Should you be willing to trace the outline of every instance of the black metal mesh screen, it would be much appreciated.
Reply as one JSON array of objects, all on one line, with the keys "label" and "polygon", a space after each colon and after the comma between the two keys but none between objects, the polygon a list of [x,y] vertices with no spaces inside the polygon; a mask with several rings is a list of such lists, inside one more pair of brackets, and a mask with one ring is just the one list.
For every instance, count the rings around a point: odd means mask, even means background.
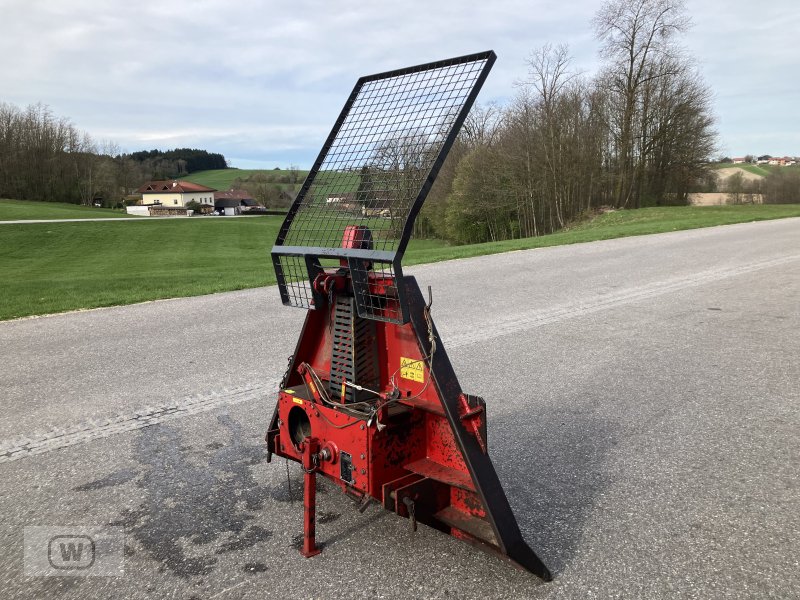
[{"label": "black metal mesh screen", "polygon": [[[362,317],[403,322],[403,299],[394,294],[396,306],[392,307],[392,293],[386,299],[370,283],[370,277],[386,278],[395,276],[415,218],[445,157],[495,58],[492,51],[361,78],[357,83],[286,219],[273,249],[273,255],[284,303],[313,309],[313,291],[310,284],[316,274],[305,258],[365,258],[371,262],[353,262],[367,275],[353,274],[358,310]],[[346,249],[341,248],[345,228],[352,225],[369,227],[372,239],[370,248]]]}]

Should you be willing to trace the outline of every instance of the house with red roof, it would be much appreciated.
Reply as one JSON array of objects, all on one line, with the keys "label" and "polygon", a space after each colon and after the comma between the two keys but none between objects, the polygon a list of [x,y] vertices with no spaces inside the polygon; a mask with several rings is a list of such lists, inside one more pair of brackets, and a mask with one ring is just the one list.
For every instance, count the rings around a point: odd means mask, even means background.
[{"label": "house with red roof", "polygon": [[138,188],[137,193],[142,193],[142,206],[161,206],[167,208],[184,208],[188,202],[195,201],[202,205],[214,206],[214,195],[215,189],[190,182],[181,180],[168,180],[164,181],[150,181]]}]

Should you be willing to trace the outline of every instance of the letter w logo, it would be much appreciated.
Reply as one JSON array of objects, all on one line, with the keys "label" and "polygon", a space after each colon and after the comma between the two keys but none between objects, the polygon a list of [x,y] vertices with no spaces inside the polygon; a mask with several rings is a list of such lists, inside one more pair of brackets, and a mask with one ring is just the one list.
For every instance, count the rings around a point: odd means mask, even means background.
[{"label": "letter w logo", "polygon": [[61,557],[63,562],[80,561],[84,546],[83,542],[77,543],[71,542],[67,544],[60,542],[60,547]]},{"label": "letter w logo", "polygon": [[62,536],[56,536],[50,540],[48,551],[48,557],[51,567],[62,570],[69,570],[86,569],[92,566],[95,561],[95,544],[91,537],[84,535]]}]

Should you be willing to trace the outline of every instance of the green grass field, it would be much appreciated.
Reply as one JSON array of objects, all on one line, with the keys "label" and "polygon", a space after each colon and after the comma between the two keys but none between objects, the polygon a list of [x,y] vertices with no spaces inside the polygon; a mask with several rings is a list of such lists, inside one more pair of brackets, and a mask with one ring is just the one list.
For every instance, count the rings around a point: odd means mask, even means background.
[{"label": "green grass field", "polygon": [[[245,218],[181,218],[161,220],[137,219],[132,222],[113,222],[6,224],[0,226],[0,320],[86,308],[118,305],[162,298],[191,296],[275,284],[274,274],[268,255],[283,218],[266,216]],[[453,247],[439,240],[411,240],[403,264],[414,264],[533,248],[749,221],[800,216],[800,205],[736,206],[651,208],[607,213],[565,231],[546,236],[495,243]]]},{"label": "green grass field", "polygon": [[126,218],[130,216],[123,211],[61,203],[0,199],[0,221],[31,220],[74,219],[89,218]]},{"label": "green grass field", "polygon": [[[290,184],[287,182],[281,182],[280,179],[289,177],[291,171],[287,170],[264,170],[242,169],[221,169],[217,170],[200,171],[180,178],[181,179],[223,191],[230,189],[236,179],[245,180],[255,176],[262,176],[266,178],[268,183],[285,186]],[[297,170],[297,185],[301,185],[308,172],[303,170]]]},{"label": "green grass field", "polygon": [[496,253],[586,242],[723,225],[800,216],[800,204],[766,205],[657,207],[609,212],[556,233],[538,237],[462,246],[441,246],[418,251],[411,246],[405,255],[404,264],[412,264],[478,256]]},{"label": "green grass field", "polygon": [[124,304],[160,298],[187,296],[265,285],[274,282],[267,254],[282,222],[282,217],[259,217],[232,219],[207,217],[121,222],[16,224],[0,225],[0,279],[6,283],[0,289],[0,319],[86,308]]},{"label": "green grass field", "polygon": [[[299,191],[302,184],[309,172],[304,170],[296,170],[295,175],[295,183],[291,183],[292,177],[290,170],[260,170],[226,169],[202,171],[185,176],[181,179],[221,190],[227,190],[232,188],[236,179],[252,184],[259,184],[263,183],[267,186],[286,191]],[[360,174],[353,172],[335,172],[327,173],[323,171],[319,173],[316,182],[316,193],[323,196],[327,194],[346,190],[357,191],[360,180]]]}]

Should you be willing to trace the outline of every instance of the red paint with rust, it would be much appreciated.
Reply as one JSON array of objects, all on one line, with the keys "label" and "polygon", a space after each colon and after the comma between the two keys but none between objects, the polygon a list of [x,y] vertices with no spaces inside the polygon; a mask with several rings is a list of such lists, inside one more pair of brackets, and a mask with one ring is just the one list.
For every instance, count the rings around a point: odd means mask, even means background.
[{"label": "red paint with rust", "polygon": [[[268,452],[301,463],[306,467],[304,556],[315,554],[314,477],[319,474],[339,486],[345,493],[361,499],[364,509],[370,499],[409,521],[415,531],[419,522],[495,553],[549,580],[549,571],[524,541],[487,454],[485,404],[480,397],[463,394],[427,310],[417,284],[409,277],[399,283],[412,298],[412,321],[403,325],[378,320],[352,353],[376,359],[377,370],[369,386],[368,401],[343,402],[336,383],[331,385],[337,298],[353,295],[348,268],[327,269],[316,277],[314,285],[327,300],[326,306],[309,311],[267,434]],[[371,276],[370,290],[398,289],[395,279]],[[341,364],[342,345],[348,343],[340,321],[336,335],[337,365]],[[349,243],[360,244],[359,231],[350,231]],[[435,339],[436,351],[430,357],[431,339]]]},{"label": "red paint with rust", "polygon": [[[446,419],[436,383],[432,381],[427,358],[423,355],[412,324],[376,323],[373,349],[379,360],[380,392],[391,392],[395,385],[401,396],[390,405],[378,411],[377,421],[382,427],[325,403],[305,364],[327,385],[331,362],[331,324],[334,308],[330,305],[326,310],[309,311],[303,333],[293,363],[298,366],[290,375],[285,389],[280,391],[277,412],[279,426],[270,450],[276,454],[302,463],[305,446],[302,435],[318,440],[320,446],[330,441],[339,451],[333,461],[321,461],[316,471],[352,495],[367,495],[388,507],[395,507],[395,499],[388,496],[384,489],[387,484],[415,474],[414,481],[429,480],[439,491],[431,509],[435,512],[449,506],[468,515],[483,517],[486,513],[474,508],[480,502],[475,495],[475,487],[449,423]],[[347,289],[347,277],[343,274],[327,273],[316,281],[335,292]],[[402,360],[414,363],[417,380],[403,376],[401,365]],[[308,424],[306,433],[293,436],[288,427],[299,420]],[[345,452],[352,468],[348,479],[342,477],[341,452]],[[405,505],[399,505],[398,512],[408,517]],[[359,232],[353,231],[350,238],[357,244]],[[434,515],[419,514],[421,521]]]}]

